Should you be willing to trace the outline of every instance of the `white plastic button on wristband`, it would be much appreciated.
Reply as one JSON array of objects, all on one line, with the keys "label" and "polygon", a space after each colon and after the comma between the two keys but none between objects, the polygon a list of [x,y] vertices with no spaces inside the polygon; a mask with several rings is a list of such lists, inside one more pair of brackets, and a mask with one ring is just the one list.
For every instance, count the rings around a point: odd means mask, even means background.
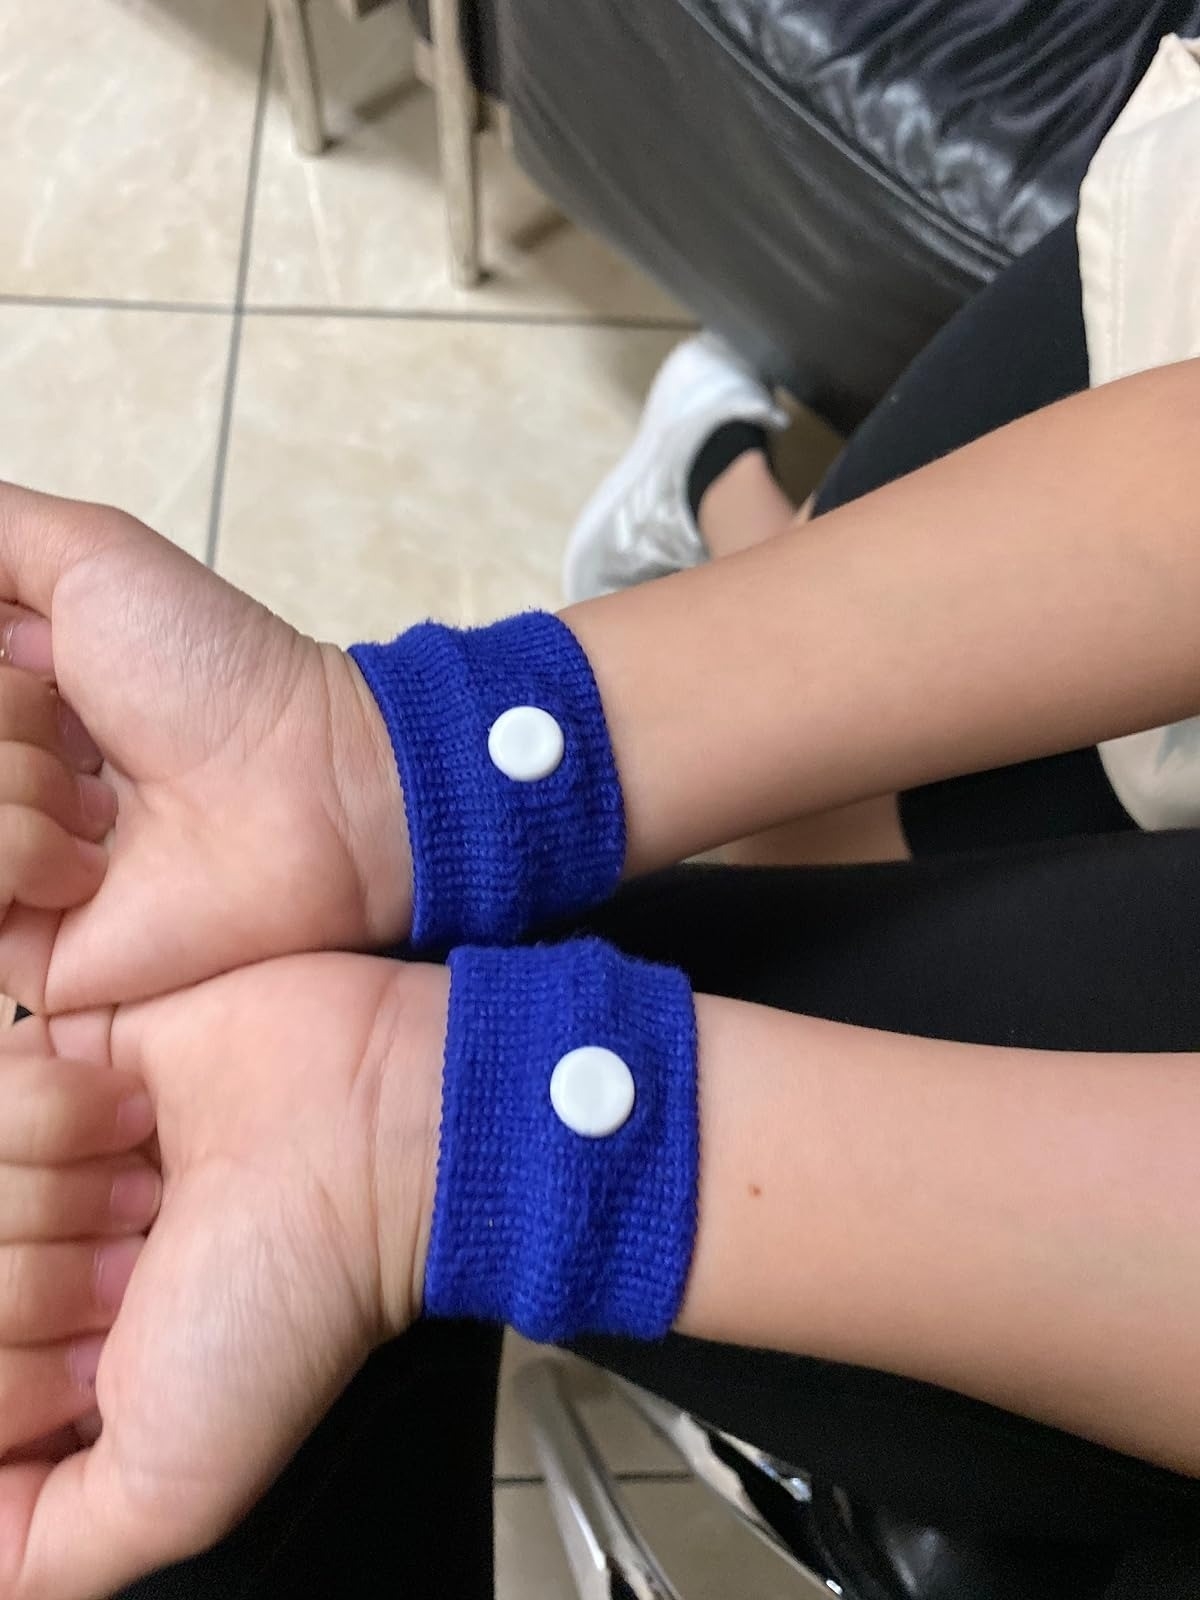
[{"label": "white plastic button on wristband", "polygon": [[570,1051],[557,1062],[550,1080],[550,1098],[556,1114],[569,1129],[584,1137],[601,1138],[616,1132],[628,1119],[635,1102],[635,1083],[628,1065],[612,1051],[599,1046],[585,1046]]},{"label": "white plastic button on wristband", "polygon": [[488,737],[488,752],[493,764],[510,779],[520,782],[533,782],[549,776],[560,765],[564,752],[564,737],[560,726],[553,716],[538,707],[524,705],[513,707],[501,714],[491,727]]}]

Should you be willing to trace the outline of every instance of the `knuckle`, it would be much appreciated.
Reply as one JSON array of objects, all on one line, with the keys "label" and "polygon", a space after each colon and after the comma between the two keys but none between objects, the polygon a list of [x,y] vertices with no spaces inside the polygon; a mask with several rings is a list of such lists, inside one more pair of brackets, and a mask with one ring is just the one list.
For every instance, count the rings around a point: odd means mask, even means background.
[{"label": "knuckle", "polygon": [[79,512],[80,518],[88,533],[97,536],[127,535],[131,531],[142,526],[136,517],[120,507],[103,501],[80,503]]}]

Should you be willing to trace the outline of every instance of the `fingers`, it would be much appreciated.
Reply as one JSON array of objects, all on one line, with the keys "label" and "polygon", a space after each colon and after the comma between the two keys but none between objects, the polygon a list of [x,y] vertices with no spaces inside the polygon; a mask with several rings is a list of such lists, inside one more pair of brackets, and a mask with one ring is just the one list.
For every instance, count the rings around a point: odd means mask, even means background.
[{"label": "fingers", "polygon": [[129,1073],[59,1059],[15,1058],[0,1060],[0,1161],[23,1165],[60,1164],[96,1157],[126,1153],[145,1141],[153,1131],[155,1119],[152,1104],[138,1080]]},{"label": "fingers", "polygon": [[[100,755],[76,717],[47,684],[11,667],[0,666],[0,904],[10,907],[0,932],[0,984],[30,1006],[41,1004],[54,927],[44,916],[81,904],[97,892],[107,869],[107,855],[99,843],[115,823],[118,802],[112,787],[94,774]],[[17,613],[0,603],[0,650],[31,623],[11,620]]]},{"label": "fingers", "polygon": [[0,662],[51,680],[54,674],[51,628],[46,619],[21,608],[0,603]]},{"label": "fingers", "polygon": [[[94,1406],[71,1421],[56,1427],[25,1444],[18,1444],[6,1452],[0,1451],[0,1459],[6,1462],[23,1461],[50,1463],[57,1462],[95,1443],[102,1430],[102,1420],[98,1411]],[[99,1346],[104,1342],[98,1338],[92,1342]]]},{"label": "fingers", "polygon": [[[48,1453],[52,1452],[57,1432],[89,1414],[95,1403],[95,1377],[104,1340],[102,1335],[89,1334],[81,1338],[23,1348],[0,1349],[0,1456],[34,1455],[34,1448],[26,1441],[38,1441]],[[78,1435],[73,1432],[74,1448],[78,1448]]]},{"label": "fingers", "polygon": [[67,1053],[56,1048],[48,1019],[40,1016],[29,1016],[18,1021],[14,1026],[0,1034],[0,1071],[5,1070],[7,1064],[23,1058],[52,1056]]},{"label": "fingers", "polygon": [[49,816],[25,807],[0,803],[0,902],[16,901],[35,910],[65,909],[89,899],[100,886],[107,868],[108,854],[100,844],[74,837]]},{"label": "fingers", "polygon": [[[0,987],[31,1011],[44,1010],[46,985],[55,938],[62,919],[60,910],[36,910],[15,902],[0,919]],[[5,1053],[12,1030],[0,1033],[0,1053]]]},{"label": "fingers", "polygon": [[0,1166],[0,1242],[10,1243],[76,1239],[135,1233],[145,1230],[156,1215],[161,1195],[161,1181],[157,1172],[143,1160],[113,1159],[62,1166]]},{"label": "fingers", "polygon": [[147,537],[147,532],[132,518],[114,509],[52,496],[8,484],[0,484],[0,597],[49,617],[56,586],[72,567],[111,546]]},{"label": "fingers", "polygon": [[86,1437],[81,1433],[79,1423],[69,1422],[24,1444],[17,1444],[3,1457],[7,1461],[36,1461],[55,1462],[65,1458],[95,1440]]},{"label": "fingers", "polygon": [[30,1345],[105,1330],[112,1326],[145,1240],[139,1236],[106,1241],[0,1245],[0,1345]]},{"label": "fingers", "polygon": [[96,1445],[57,1463],[14,1464],[0,1468],[0,1594],[7,1600],[94,1600],[116,1593],[137,1578],[190,1556],[215,1541],[224,1526],[201,1514],[184,1519],[174,1505],[163,1512],[143,1496],[130,1503],[130,1492],[115,1446],[108,1442],[106,1428]]},{"label": "fingers", "polygon": [[22,1018],[13,1027],[0,1033],[0,1074],[4,1073],[9,1065],[36,1058],[42,1063],[48,1058],[74,1063],[78,1067],[101,1069],[108,1075],[107,1082],[126,1082],[125,1077],[111,1078],[112,1060],[111,1037],[116,1008],[110,1006],[49,1016],[33,1015]]},{"label": "fingers", "polygon": [[103,839],[116,821],[117,803],[115,791],[99,777],[74,772],[58,757],[35,745],[8,742],[0,745],[0,805],[33,810],[44,814],[72,834],[91,840]]},{"label": "fingers", "polygon": [[35,745],[58,756],[79,771],[95,772],[100,763],[100,753],[76,715],[50,684],[10,665],[0,665],[0,739],[16,743]]}]

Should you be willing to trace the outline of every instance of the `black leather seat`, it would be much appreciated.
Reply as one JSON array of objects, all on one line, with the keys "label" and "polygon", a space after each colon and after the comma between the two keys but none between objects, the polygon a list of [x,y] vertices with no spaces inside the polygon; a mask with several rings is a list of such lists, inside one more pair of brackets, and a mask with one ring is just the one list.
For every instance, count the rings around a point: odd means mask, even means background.
[{"label": "black leather seat", "polygon": [[665,284],[704,321],[770,367],[839,427],[856,423],[960,302],[1070,211],[1090,156],[1167,31],[1200,32],[1199,0],[738,0],[494,0],[472,10],[476,57],[511,109],[518,158],[569,215],[602,232]]}]

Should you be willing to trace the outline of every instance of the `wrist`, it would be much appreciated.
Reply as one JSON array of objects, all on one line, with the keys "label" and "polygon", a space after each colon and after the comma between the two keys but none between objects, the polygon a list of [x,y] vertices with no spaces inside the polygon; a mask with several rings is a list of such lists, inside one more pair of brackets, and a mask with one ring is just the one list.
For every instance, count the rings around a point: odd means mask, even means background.
[{"label": "wrist", "polygon": [[618,884],[625,855],[624,806],[602,705],[588,661],[571,631],[548,613],[532,611],[481,628],[456,629],[433,623],[417,624],[387,644],[359,644],[349,652],[383,717],[404,796],[411,872],[410,940],[417,949],[444,950],[458,944],[511,945],[533,930],[604,900]]},{"label": "wrist", "polygon": [[397,1336],[420,1314],[436,1184],[441,1113],[442,1074],[450,980],[447,968],[423,964],[393,963],[378,1010],[366,1067],[369,1099],[372,1109],[367,1156],[380,1329],[383,1338]]},{"label": "wrist", "polygon": [[423,1302],[427,1315],[504,1322],[537,1342],[560,1342],[588,1333],[660,1338],[675,1321],[686,1283],[696,1227],[698,1144],[695,1007],[684,973],[631,958],[593,938],[562,943],[509,949],[462,947],[452,952],[433,1216],[425,1262]]},{"label": "wrist", "polygon": [[412,907],[412,864],[402,791],[387,728],[374,698],[355,662],[347,653],[329,644],[319,646],[327,686],[330,740],[330,767],[340,830],[358,882],[362,908],[362,944],[377,947],[401,941],[409,936]]}]

